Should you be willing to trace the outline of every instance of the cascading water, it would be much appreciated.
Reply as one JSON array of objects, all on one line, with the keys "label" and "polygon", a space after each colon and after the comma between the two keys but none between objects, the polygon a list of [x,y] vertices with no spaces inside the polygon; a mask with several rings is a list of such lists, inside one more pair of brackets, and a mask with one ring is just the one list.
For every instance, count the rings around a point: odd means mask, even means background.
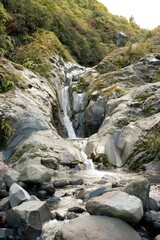
[{"label": "cascading water", "polygon": [[88,158],[88,157],[84,151],[84,142],[82,139],[78,139],[76,136],[75,131],[73,127],[72,121],[70,119],[70,115],[71,111],[70,102],[69,88],[73,81],[75,81],[77,82],[82,74],[86,71],[86,69],[79,66],[72,66],[68,65],[66,71],[65,76],[66,80],[65,85],[62,89],[61,98],[61,106],[63,114],[63,119],[65,127],[67,131],[68,138],[73,140],[73,139],[77,140],[75,144],[77,148],[79,148],[81,155],[82,156],[87,170],[90,169],[95,169],[92,160]]},{"label": "cascading water", "polygon": [[70,110],[70,106],[69,93],[68,88],[69,90],[69,86],[65,86],[62,90],[62,102],[63,118],[64,122],[68,135],[69,138],[72,139],[76,138],[76,135],[71,121],[68,114],[69,114]]}]

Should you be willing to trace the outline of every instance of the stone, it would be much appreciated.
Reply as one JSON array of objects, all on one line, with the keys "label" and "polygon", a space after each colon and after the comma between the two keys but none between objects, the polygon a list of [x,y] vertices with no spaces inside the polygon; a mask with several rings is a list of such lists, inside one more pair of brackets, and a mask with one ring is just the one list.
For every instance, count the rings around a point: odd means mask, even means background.
[{"label": "stone", "polygon": [[3,240],[10,236],[14,236],[14,230],[5,228],[0,228],[0,239],[4,239]]},{"label": "stone", "polygon": [[10,202],[9,197],[7,197],[3,198],[0,202],[0,211],[5,211],[9,209],[10,209],[11,205],[10,207]]},{"label": "stone", "polygon": [[149,202],[148,209],[150,210],[159,211],[160,209],[160,203],[156,200],[152,198],[149,198]]},{"label": "stone", "polygon": [[160,235],[157,235],[154,240],[160,240]]},{"label": "stone", "polygon": [[42,184],[40,188],[42,190],[44,190],[48,193],[46,194],[53,195],[55,192],[55,188],[53,187],[54,186],[46,182],[45,182],[43,183]]},{"label": "stone", "polygon": [[106,187],[100,187],[102,188],[97,188],[97,189],[89,193],[89,199],[95,197],[102,195],[105,191],[106,189]]},{"label": "stone", "polygon": [[69,185],[69,180],[67,179],[59,179],[61,180],[56,180],[53,182],[53,186],[56,188],[62,188],[68,185]]},{"label": "stone", "polygon": [[72,179],[74,180],[70,180],[69,183],[71,185],[82,185],[83,183],[83,179]]},{"label": "stone", "polygon": [[13,183],[17,183],[19,175],[20,175],[20,172],[16,170],[12,169],[8,169],[3,176],[3,179],[6,184],[6,186],[10,188],[10,187]]},{"label": "stone", "polygon": [[68,209],[68,212],[81,213],[82,213],[86,210],[80,207],[72,207]]},{"label": "stone", "polygon": [[85,239],[90,240],[123,240],[138,240],[142,239],[140,237],[133,228],[123,221],[119,219],[103,216],[84,216],[77,218],[70,221],[68,223],[64,223],[56,235],[60,235],[58,239],[55,235],[54,240],[76,240],[74,239],[79,240]]},{"label": "stone", "polygon": [[0,176],[0,192],[2,190],[6,190],[6,186],[2,178]]},{"label": "stone", "polygon": [[133,195],[139,198],[140,199],[141,199],[144,209],[147,209],[149,205],[149,199],[150,185],[151,185],[148,179],[143,177],[137,177],[137,178],[128,183],[124,190],[127,193],[131,195]]},{"label": "stone", "polygon": [[17,206],[23,202],[28,201],[30,198],[30,196],[27,191],[26,191],[20,186],[16,183],[13,183],[10,188],[9,191],[9,199],[11,207],[13,207]]},{"label": "stone", "polygon": [[156,212],[151,210],[146,212],[145,213],[143,218],[144,222],[148,225],[146,226],[150,228],[148,229],[150,229],[155,233],[157,233],[157,235],[160,234],[160,212]]},{"label": "stone", "polygon": [[36,240],[37,237],[40,236],[42,229],[43,224],[48,221],[52,219],[52,215],[46,203],[41,201],[27,201],[29,202],[24,202],[18,206],[17,207],[13,207],[12,209],[7,211],[7,216],[6,214],[7,222],[8,226],[10,227],[19,229],[20,230],[22,239],[32,240]]},{"label": "stone", "polygon": [[46,167],[42,165],[38,165],[32,164],[27,166],[26,166],[22,172],[21,173],[19,177],[19,181],[20,181],[31,184],[40,184],[44,182],[49,182],[51,178],[51,174],[50,173]]},{"label": "stone", "polygon": [[132,223],[138,223],[141,219],[143,215],[143,207],[142,203],[140,199],[134,196],[132,196],[124,192],[118,191],[114,191],[112,192],[108,192],[98,197],[93,198],[89,200],[86,204],[86,208],[88,212],[92,215],[102,215],[119,218],[127,222]]}]

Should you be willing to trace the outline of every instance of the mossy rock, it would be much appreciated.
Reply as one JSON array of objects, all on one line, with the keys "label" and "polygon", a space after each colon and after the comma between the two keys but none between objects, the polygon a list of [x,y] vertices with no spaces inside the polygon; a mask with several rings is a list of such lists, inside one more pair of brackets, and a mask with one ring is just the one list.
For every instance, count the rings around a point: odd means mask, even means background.
[{"label": "mossy rock", "polygon": [[26,45],[20,47],[16,49],[14,55],[13,60],[18,63],[19,63],[32,70],[39,73],[41,75],[46,77],[51,70],[52,66],[50,59],[52,58],[53,54],[57,54],[62,57],[67,61],[73,61],[73,59],[62,44],[60,42],[54,33],[52,32],[42,30],[34,34],[34,41]]},{"label": "mossy rock", "polygon": [[3,149],[6,145],[9,139],[12,135],[14,131],[14,130],[12,126],[8,120],[6,119],[0,119],[0,149]]}]

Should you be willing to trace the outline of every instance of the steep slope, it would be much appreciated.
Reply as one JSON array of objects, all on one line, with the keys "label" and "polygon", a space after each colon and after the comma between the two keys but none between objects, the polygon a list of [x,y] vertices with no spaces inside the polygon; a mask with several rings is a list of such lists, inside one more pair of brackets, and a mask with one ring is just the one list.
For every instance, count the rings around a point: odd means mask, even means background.
[{"label": "steep slope", "polygon": [[85,66],[92,66],[98,63],[110,51],[118,46],[123,46],[128,41],[135,41],[147,31],[139,28],[134,21],[129,22],[123,17],[112,15],[102,4],[95,0],[69,0],[71,1],[63,0],[55,1],[49,0],[45,1],[39,0],[20,1],[12,0],[8,1],[0,0],[10,15],[10,20],[9,18],[6,24],[6,30],[9,36],[11,36],[16,46],[19,45],[28,43],[34,39],[33,33],[39,29],[43,29],[53,31],[59,39],[61,43],[65,45],[76,61]]}]

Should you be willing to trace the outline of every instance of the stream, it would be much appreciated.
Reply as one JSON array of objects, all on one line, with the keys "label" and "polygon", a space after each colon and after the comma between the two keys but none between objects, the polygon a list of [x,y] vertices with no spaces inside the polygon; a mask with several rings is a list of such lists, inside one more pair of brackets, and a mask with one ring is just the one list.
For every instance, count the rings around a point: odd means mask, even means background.
[{"label": "stream", "polygon": [[[62,224],[63,220],[74,218],[78,216],[78,215],[71,213],[69,215],[68,209],[72,207],[80,207],[84,209],[84,214],[88,214],[85,210],[85,204],[90,196],[96,194],[97,191],[101,191],[103,189],[109,191],[113,188],[121,189],[130,181],[140,176],[147,177],[151,183],[150,196],[158,201],[160,200],[160,176],[152,172],[142,173],[144,172],[136,173],[131,173],[126,171],[122,168],[115,168],[114,170],[104,171],[100,171],[96,170],[92,161],[88,157],[84,151],[84,149],[87,139],[83,138],[77,138],[70,117],[71,106],[70,102],[69,89],[71,83],[72,85],[73,77],[77,82],[79,78],[85,71],[84,69],[73,68],[73,70],[67,70],[66,77],[66,82],[61,94],[62,99],[60,99],[61,105],[63,112],[63,119],[68,136],[67,140],[72,142],[79,150],[83,158],[85,167],[86,170],[82,170],[78,171],[74,170],[64,171],[55,171],[51,182],[58,181],[65,183],[63,186],[56,188],[55,197],[59,199],[58,203],[50,206],[51,209],[54,216],[58,216],[60,221],[54,220],[49,222],[44,225],[43,232],[43,237],[40,239],[47,240],[53,239],[54,232],[57,230],[58,225]],[[117,160],[117,167],[121,166],[120,158],[117,154],[116,158]],[[78,184],[69,184],[74,181]]]}]

